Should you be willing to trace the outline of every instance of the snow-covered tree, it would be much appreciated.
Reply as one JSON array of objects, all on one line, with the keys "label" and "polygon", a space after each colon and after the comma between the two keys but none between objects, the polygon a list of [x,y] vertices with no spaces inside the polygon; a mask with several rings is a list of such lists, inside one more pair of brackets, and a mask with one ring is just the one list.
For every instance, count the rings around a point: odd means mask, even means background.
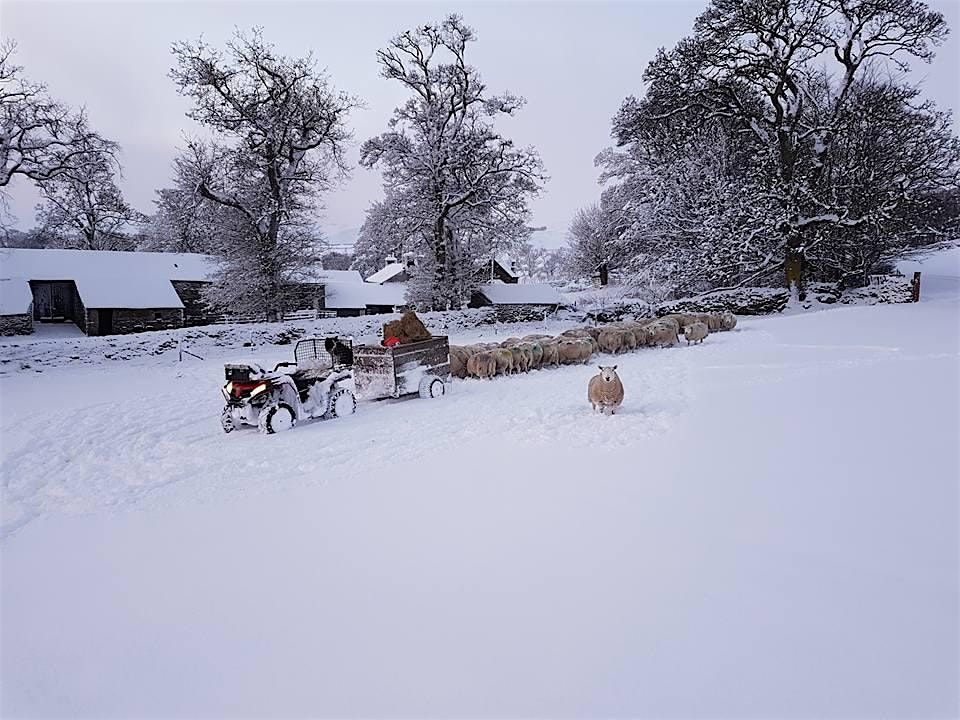
[{"label": "snow-covered tree", "polygon": [[[497,116],[512,115],[523,105],[522,97],[489,94],[477,70],[466,63],[466,50],[476,36],[459,16],[452,15],[439,24],[422,26],[398,35],[377,55],[383,77],[401,83],[412,96],[393,112],[388,131],[363,143],[360,163],[367,167],[382,167],[387,201],[371,210],[390,216],[376,226],[397,228],[399,242],[413,242],[421,258],[420,270],[411,286],[410,300],[418,306],[439,309],[463,306],[468,300],[475,281],[475,260],[522,241],[528,234],[529,199],[536,195],[545,179],[538,154],[531,148],[520,149],[493,128]],[[394,230],[376,236],[389,242]]]},{"label": "snow-covered tree", "polygon": [[614,228],[610,216],[595,204],[577,211],[568,230],[568,244],[570,250],[568,260],[573,271],[580,277],[588,277],[600,272],[601,285],[607,284],[607,272],[619,266],[621,254],[618,250]]},{"label": "snow-covered tree", "polygon": [[[700,179],[704,161],[716,211],[676,214],[693,222],[687,239],[710,238],[709,223],[714,223],[715,237],[729,246],[716,254],[715,270],[732,264],[737,283],[778,270],[802,292],[803,275],[824,266],[824,248],[838,238],[872,234],[914,196],[956,186],[956,144],[941,116],[929,105],[912,108],[888,92],[903,85],[891,80],[881,83],[873,72],[881,68],[905,71],[907,57],[929,60],[947,31],[942,17],[918,0],[713,0],[695,24],[693,35],[655,57],[644,74],[648,89],[644,100],[627,99],[614,121],[614,134],[621,151],[605,153],[599,160],[624,192],[607,206],[614,212],[627,215],[626,229],[637,225],[635,218],[654,217],[669,205],[670,194],[688,194],[675,183]],[[888,138],[907,147],[927,146],[931,153],[915,153],[906,173],[877,172],[867,192],[849,192],[843,177],[857,174],[852,148],[867,128],[863,118],[896,114],[902,130]],[[880,165],[891,169],[903,160],[896,149],[875,142],[868,159],[877,171]],[[703,148],[722,148],[734,139],[733,150],[701,158]],[[674,173],[663,161],[673,156],[684,160]],[[738,156],[738,148],[747,148],[754,162]],[[725,155],[734,165],[716,165]],[[654,220],[654,229],[665,230],[665,223]],[[697,215],[706,218],[699,229]]]},{"label": "snow-covered tree", "polygon": [[144,250],[195,253],[217,253],[227,243],[224,238],[225,231],[237,223],[233,209],[205,199],[198,191],[198,185],[201,179],[198,174],[198,162],[189,149],[181,154],[173,161],[173,185],[156,191],[155,210],[147,225],[145,242],[139,249]]},{"label": "snow-covered tree", "polygon": [[74,170],[86,162],[91,146],[98,154],[107,147],[100,137],[89,128],[84,112],[74,112],[49,96],[44,85],[29,81],[24,75],[22,67],[15,64],[13,58],[16,46],[13,41],[7,40],[0,44],[0,192],[18,175],[34,181],[47,181],[68,170]]},{"label": "snow-covered tree", "polygon": [[96,136],[87,136],[76,143],[84,159],[82,163],[63,168],[50,178],[38,181],[42,201],[37,207],[37,220],[46,233],[59,238],[61,247],[90,250],[129,250],[132,245],[129,234],[145,218],[125,201],[115,179],[120,170],[114,155],[115,145]]},{"label": "snow-covered tree", "polygon": [[269,321],[282,318],[284,290],[304,266],[316,260],[318,232],[312,226],[320,194],[347,171],[343,155],[348,138],[347,117],[357,101],[333,88],[325,75],[317,71],[312,57],[290,58],[279,55],[256,28],[248,34],[238,32],[222,52],[202,41],[174,43],[173,52],[177,64],[170,74],[181,93],[195,103],[188,116],[214,132],[218,139],[210,143],[190,142],[187,153],[191,171],[197,179],[196,191],[203,199],[226,209],[233,222],[230,231],[217,238],[219,254],[226,260],[223,273],[208,296],[211,303],[234,308],[242,301],[246,310],[263,314]]},{"label": "snow-covered tree", "polygon": [[417,253],[423,244],[423,235],[420,222],[417,216],[419,208],[415,198],[413,203],[404,204],[410,196],[388,192],[384,199],[373,203],[369,208],[355,244],[352,268],[359,270],[365,278],[383,267],[388,257],[400,258],[407,252]]}]

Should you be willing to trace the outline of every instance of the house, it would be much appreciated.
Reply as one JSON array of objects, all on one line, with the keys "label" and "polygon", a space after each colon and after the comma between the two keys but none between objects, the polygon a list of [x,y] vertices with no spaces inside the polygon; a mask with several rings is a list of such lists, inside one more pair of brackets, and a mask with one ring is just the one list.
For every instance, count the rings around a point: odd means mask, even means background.
[{"label": "house", "polygon": [[320,309],[335,312],[338,317],[370,314],[391,313],[405,305],[406,283],[389,283],[379,284],[368,282],[327,282],[324,286],[324,294]]},{"label": "house", "polygon": [[528,283],[520,284],[497,282],[492,282],[479,285],[474,293],[470,303],[470,307],[493,307],[506,310],[523,308],[538,309],[548,312],[555,311],[561,302],[560,296],[556,289],[549,285]]},{"label": "house", "polygon": [[412,274],[416,266],[416,262],[412,253],[407,253],[401,262],[394,257],[387,257],[385,267],[370,275],[365,282],[378,284],[393,283],[405,283],[410,280]]},{"label": "house", "polygon": [[507,284],[518,284],[520,277],[516,262],[505,256],[501,255],[491,259],[480,266],[477,271],[477,277],[484,282],[493,282],[497,281]]}]

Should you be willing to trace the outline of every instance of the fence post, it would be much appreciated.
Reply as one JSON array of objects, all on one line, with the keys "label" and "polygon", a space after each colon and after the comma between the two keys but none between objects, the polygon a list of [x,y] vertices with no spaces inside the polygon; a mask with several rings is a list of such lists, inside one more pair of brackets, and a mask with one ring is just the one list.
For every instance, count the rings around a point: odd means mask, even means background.
[{"label": "fence post", "polygon": [[177,347],[178,351],[178,362],[182,362],[182,358],[183,354],[182,349],[182,339],[178,339]]},{"label": "fence post", "polygon": [[915,271],[911,282],[911,286],[912,302],[918,302],[920,298],[921,271]]}]

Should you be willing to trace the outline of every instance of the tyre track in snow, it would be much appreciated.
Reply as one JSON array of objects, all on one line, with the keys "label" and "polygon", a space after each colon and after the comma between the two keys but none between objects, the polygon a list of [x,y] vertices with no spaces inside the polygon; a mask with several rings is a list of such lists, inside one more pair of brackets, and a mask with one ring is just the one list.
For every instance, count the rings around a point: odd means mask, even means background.
[{"label": "tyre track in snow", "polygon": [[[455,380],[447,397],[433,402],[416,398],[360,403],[355,416],[329,421],[309,421],[281,435],[264,436],[247,427],[225,436],[219,427],[220,400],[212,363],[188,371],[163,366],[145,369],[165,393],[82,403],[79,407],[54,412],[36,411],[14,417],[4,423],[4,455],[2,465],[4,503],[0,537],[8,536],[46,513],[85,513],[107,508],[147,506],[154,500],[174,503],[210,501],[325,482],[343,482],[383,472],[398,463],[414,463],[428,455],[454,455],[465,443],[480,443],[495,448],[503,442],[530,448],[531,456],[560,439],[567,448],[585,453],[628,448],[640,439],[666,432],[690,402],[687,347],[660,350],[644,349],[620,356],[595,355],[590,365],[553,368],[486,381]],[[597,364],[617,364],[626,389],[625,405],[613,418],[593,414],[586,400],[586,385]]]}]

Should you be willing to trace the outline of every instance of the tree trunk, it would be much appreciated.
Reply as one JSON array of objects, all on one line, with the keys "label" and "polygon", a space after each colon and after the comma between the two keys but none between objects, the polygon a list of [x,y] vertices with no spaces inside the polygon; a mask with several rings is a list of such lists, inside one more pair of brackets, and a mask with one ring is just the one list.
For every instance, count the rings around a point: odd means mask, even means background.
[{"label": "tree trunk", "polygon": [[788,232],[785,250],[785,260],[784,264],[786,285],[791,292],[796,286],[797,296],[801,301],[806,298],[804,275],[806,261],[803,246],[803,238],[801,233],[798,229],[794,228]]},{"label": "tree trunk", "polygon": [[446,279],[447,267],[446,227],[444,219],[440,217],[435,224],[433,241],[436,265],[434,271],[434,281],[431,296],[431,303],[434,310],[447,310],[447,300],[445,296],[444,287]]}]

